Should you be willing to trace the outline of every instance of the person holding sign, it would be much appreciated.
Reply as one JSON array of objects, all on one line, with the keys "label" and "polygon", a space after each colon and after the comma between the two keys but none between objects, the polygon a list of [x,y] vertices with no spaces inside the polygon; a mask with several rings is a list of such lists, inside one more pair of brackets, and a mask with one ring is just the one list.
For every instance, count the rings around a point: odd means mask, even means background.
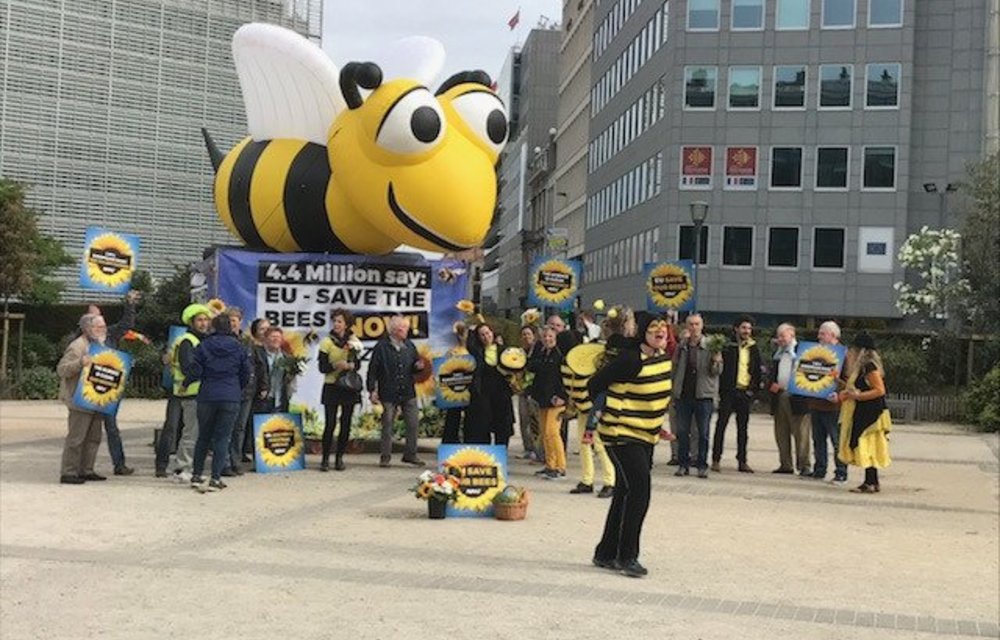
[{"label": "person holding sign", "polygon": [[[215,332],[200,342],[189,365],[182,370],[187,381],[200,382],[197,397],[197,416],[199,428],[194,454],[191,486],[204,492],[223,489],[227,486],[221,481],[221,476],[229,461],[229,449],[231,432],[238,418],[244,389],[248,384],[250,377],[250,363],[245,349],[233,332],[229,313],[222,312],[210,321]],[[211,477],[206,487],[202,474],[206,457],[210,446],[213,454]]]},{"label": "person holding sign", "polygon": [[866,333],[861,333],[856,339],[853,346],[856,353],[849,367],[846,389],[833,396],[841,403],[839,449],[838,456],[841,461],[865,468],[865,482],[850,491],[857,493],[880,493],[878,469],[888,467],[891,462],[887,435],[892,427],[889,411],[885,403],[886,389],[883,377],[884,368],[873,339]]},{"label": "person holding sign", "polygon": [[98,314],[85,314],[79,321],[80,336],[70,342],[57,366],[57,372],[61,380],[60,399],[69,407],[68,431],[63,448],[60,482],[64,484],[82,484],[87,481],[102,481],[107,479],[94,471],[96,456],[101,442],[103,415],[97,412],[83,410],[74,403],[73,399],[82,373],[91,363],[89,352],[91,344],[104,345],[107,337],[107,328],[104,318]]},{"label": "person holding sign", "polygon": [[[839,405],[826,399],[812,398],[809,401],[815,461],[812,477],[819,480],[825,479],[828,463],[827,439],[832,446],[835,468],[832,484],[842,485],[848,481],[848,465],[839,459],[837,453],[839,449]],[[841,330],[835,321],[826,321],[821,324],[818,331],[818,342],[823,345],[837,345],[840,341]]]},{"label": "person holding sign", "polygon": [[624,575],[637,578],[647,575],[648,571],[639,562],[641,528],[648,510],[651,490],[650,472],[653,446],[661,439],[669,439],[671,433],[663,429],[665,415],[671,399],[671,359],[666,354],[667,322],[647,312],[635,313],[638,339],[622,349],[616,358],[598,371],[590,380],[587,387],[592,398],[606,392],[606,401],[597,429],[615,466],[616,483],[601,539],[595,550],[592,562],[598,567],[621,571]]},{"label": "person holding sign", "polygon": [[351,422],[354,406],[359,403],[362,388],[360,376],[357,372],[358,360],[363,348],[361,342],[353,334],[350,328],[353,324],[353,316],[344,309],[335,309],[330,313],[331,331],[319,344],[318,368],[325,376],[321,399],[325,409],[325,425],[322,440],[322,457],[320,471],[329,471],[329,461],[334,431],[337,425],[338,410],[340,417],[334,468],[340,472],[346,469],[343,460],[350,434]]},{"label": "person holding sign", "polygon": [[514,417],[512,399],[513,392],[507,378],[499,369],[501,347],[494,330],[488,323],[482,323],[475,327],[468,344],[469,351],[476,361],[466,425],[465,443],[490,444],[492,439],[494,444],[506,447],[513,432]]}]

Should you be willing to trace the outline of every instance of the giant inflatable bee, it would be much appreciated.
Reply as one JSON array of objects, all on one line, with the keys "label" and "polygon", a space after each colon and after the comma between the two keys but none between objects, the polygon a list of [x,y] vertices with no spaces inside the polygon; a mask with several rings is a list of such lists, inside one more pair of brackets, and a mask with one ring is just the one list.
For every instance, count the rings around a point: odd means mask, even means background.
[{"label": "giant inflatable bee", "polygon": [[503,103],[491,89],[489,76],[480,70],[459,73],[446,80],[433,95],[426,86],[438,75],[445,59],[441,44],[426,37],[400,40],[387,53],[388,64],[350,62],[339,70],[319,47],[293,32],[270,24],[246,24],[233,37],[233,55],[246,108],[249,135],[223,157],[206,130],[202,132],[216,173],[214,191],[216,208],[224,224],[249,247],[283,252],[306,251],[384,255],[403,243],[426,250],[451,252],[479,246],[488,232],[495,207],[496,183],[494,168],[507,137],[508,121]]}]

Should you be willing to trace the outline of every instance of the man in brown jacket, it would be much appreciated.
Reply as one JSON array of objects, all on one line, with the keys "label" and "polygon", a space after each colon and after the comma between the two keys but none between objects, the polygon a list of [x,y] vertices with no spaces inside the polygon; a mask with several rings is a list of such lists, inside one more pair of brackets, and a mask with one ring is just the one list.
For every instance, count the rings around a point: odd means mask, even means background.
[{"label": "man in brown jacket", "polygon": [[103,414],[80,410],[72,401],[83,369],[90,363],[89,348],[91,343],[104,344],[107,337],[106,322],[100,314],[88,314],[81,317],[79,325],[81,335],[70,343],[57,366],[57,372],[61,380],[60,399],[69,407],[68,432],[64,446],[60,482],[64,484],[81,484],[87,481],[102,481],[107,479],[94,471],[95,459],[101,442]]}]

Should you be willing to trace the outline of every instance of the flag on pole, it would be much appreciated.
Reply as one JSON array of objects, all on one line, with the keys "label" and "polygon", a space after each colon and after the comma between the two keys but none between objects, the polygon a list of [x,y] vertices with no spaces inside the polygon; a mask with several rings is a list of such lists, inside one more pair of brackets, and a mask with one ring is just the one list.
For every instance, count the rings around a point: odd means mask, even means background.
[{"label": "flag on pole", "polygon": [[507,23],[510,30],[514,30],[518,24],[520,19],[520,8],[510,19],[509,19]]}]

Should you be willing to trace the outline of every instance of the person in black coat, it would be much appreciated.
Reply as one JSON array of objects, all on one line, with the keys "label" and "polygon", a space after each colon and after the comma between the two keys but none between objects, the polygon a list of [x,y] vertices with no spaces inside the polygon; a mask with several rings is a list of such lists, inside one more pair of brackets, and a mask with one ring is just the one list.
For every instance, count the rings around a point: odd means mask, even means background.
[{"label": "person in black coat", "polygon": [[498,368],[501,347],[498,343],[494,329],[486,322],[478,325],[470,335],[468,343],[468,351],[476,359],[476,368],[473,376],[470,405],[467,412],[464,438],[466,443],[491,444],[491,438],[495,444],[507,446],[513,431],[514,420],[512,398],[512,389],[506,377]]},{"label": "person in black coat", "polygon": [[544,446],[545,468],[537,473],[546,479],[555,480],[565,476],[566,470],[566,457],[564,445],[560,435],[560,416],[564,410],[568,395],[563,383],[561,369],[564,356],[557,344],[557,331],[551,326],[546,326],[542,331],[540,348],[534,350],[527,364],[527,369],[535,375],[529,392],[531,397],[539,406],[539,420]]},{"label": "person in black coat", "polygon": [[734,322],[732,339],[723,349],[723,368],[719,383],[720,400],[712,450],[712,471],[720,472],[720,463],[723,454],[725,433],[731,414],[736,413],[737,433],[737,458],[739,472],[754,473],[747,461],[747,446],[749,417],[754,395],[761,388],[762,374],[762,362],[759,349],[753,338],[753,320],[750,316],[742,315]]}]

